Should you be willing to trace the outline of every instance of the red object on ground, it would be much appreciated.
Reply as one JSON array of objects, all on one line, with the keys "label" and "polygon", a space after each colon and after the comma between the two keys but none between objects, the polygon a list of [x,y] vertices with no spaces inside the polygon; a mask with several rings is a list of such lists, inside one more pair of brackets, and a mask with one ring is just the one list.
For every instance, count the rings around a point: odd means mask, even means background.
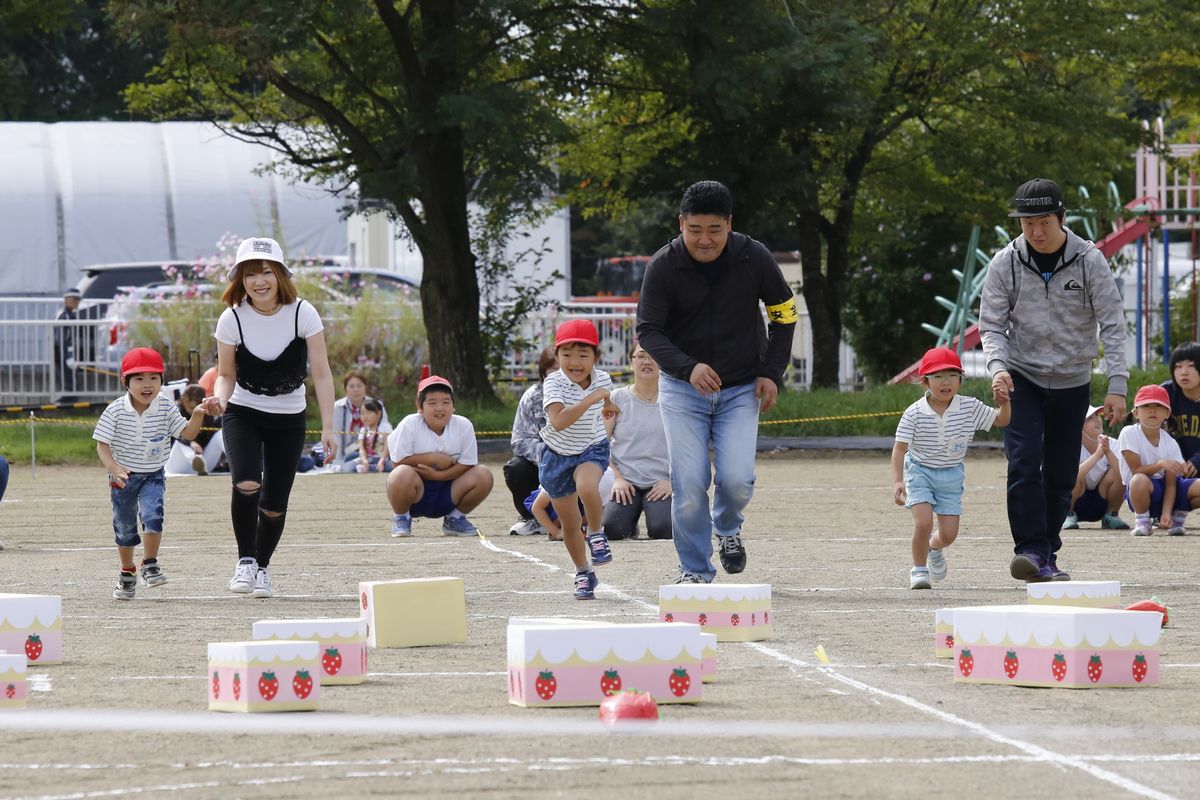
[{"label": "red object on ground", "polygon": [[632,720],[637,721],[657,721],[659,717],[657,704],[650,694],[632,689],[617,693],[605,698],[599,706],[599,718],[602,722],[611,725]]},{"label": "red object on ground", "polygon": [[1125,610],[1140,611],[1156,611],[1162,614],[1162,626],[1167,627],[1170,609],[1159,601],[1157,597],[1152,597],[1151,599],[1139,601],[1127,606]]}]

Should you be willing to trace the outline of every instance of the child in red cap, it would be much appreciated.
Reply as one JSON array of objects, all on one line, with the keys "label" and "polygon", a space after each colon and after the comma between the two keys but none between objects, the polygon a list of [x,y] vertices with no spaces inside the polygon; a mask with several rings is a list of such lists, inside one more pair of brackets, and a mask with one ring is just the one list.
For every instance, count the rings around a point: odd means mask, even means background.
[{"label": "child in red cap", "polygon": [[[924,396],[905,410],[898,425],[891,460],[894,482],[894,502],[911,510],[914,522],[910,589],[931,589],[930,579],[940,580],[946,577],[948,569],[943,551],[957,538],[961,513],[965,454],[976,430],[988,430],[994,425],[1002,427],[1008,424],[1011,409],[1007,401],[996,410],[974,398],[959,395],[963,374],[962,364],[955,351],[939,346],[926,352],[919,363],[919,373],[926,390]],[[938,531],[933,533],[933,517],[937,513]]]},{"label": "child in red cap", "polygon": [[1120,465],[1128,504],[1135,515],[1134,536],[1149,536],[1153,533],[1152,518],[1158,518],[1160,528],[1172,535],[1183,535],[1186,516],[1200,498],[1200,481],[1183,477],[1186,466],[1179,445],[1162,427],[1172,414],[1167,390],[1157,384],[1140,388],[1135,396],[1133,414],[1138,424],[1125,426],[1118,439],[1117,448],[1121,456]]},{"label": "child in red cap", "polygon": [[[539,478],[561,522],[565,544],[576,567],[574,593],[575,599],[593,599],[598,580],[591,566],[611,563],[612,553],[602,527],[602,500],[598,486],[609,461],[609,443],[602,416],[620,413],[610,399],[611,379],[606,372],[595,367],[599,352],[599,334],[590,320],[577,319],[565,322],[557,328],[555,344],[558,371],[548,374],[543,385],[543,403],[548,421],[540,433],[545,445],[539,464]],[[579,507],[581,501],[584,507],[588,533],[585,541]]]},{"label": "child in red cap", "polygon": [[[93,433],[99,458],[108,471],[115,537],[120,561],[119,579],[112,596],[119,600],[134,600],[137,584],[137,568],[134,563],[135,547],[143,543],[142,580],[147,587],[161,587],[168,581],[156,559],[161,542],[165,485],[164,470],[174,438],[194,439],[199,432],[209,405],[202,403],[196,406],[188,421],[180,415],[174,402],[161,394],[164,364],[160,355],[151,348],[134,348],[126,353],[121,364],[121,378],[128,391],[125,395],[109,404],[102,413]],[[144,536],[139,537],[137,527],[140,516]]]}]

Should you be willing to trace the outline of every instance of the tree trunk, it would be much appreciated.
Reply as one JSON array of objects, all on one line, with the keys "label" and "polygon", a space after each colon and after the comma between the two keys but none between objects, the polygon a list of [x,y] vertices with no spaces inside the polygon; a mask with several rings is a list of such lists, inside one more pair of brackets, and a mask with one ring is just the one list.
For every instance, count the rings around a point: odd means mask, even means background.
[{"label": "tree trunk", "polygon": [[[813,355],[811,370],[813,388],[838,387],[839,347],[842,329],[841,315],[842,287],[830,280],[821,256],[827,223],[818,211],[806,210],[797,215],[800,244],[799,250],[803,280],[803,293],[811,324]],[[833,259],[832,246],[828,258]]]}]

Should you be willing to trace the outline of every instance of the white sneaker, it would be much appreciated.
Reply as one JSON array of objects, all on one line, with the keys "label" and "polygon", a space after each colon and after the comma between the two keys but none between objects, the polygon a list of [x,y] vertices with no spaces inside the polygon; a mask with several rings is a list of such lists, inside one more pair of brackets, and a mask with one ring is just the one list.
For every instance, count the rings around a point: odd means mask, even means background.
[{"label": "white sneaker", "polygon": [[272,597],[273,593],[270,576],[267,568],[259,568],[257,572],[253,589],[252,596],[258,598],[267,598]]},{"label": "white sneaker", "polygon": [[520,520],[510,528],[509,534],[519,536],[543,535],[547,533],[546,529],[534,518]]},{"label": "white sneaker", "polygon": [[1139,521],[1135,525],[1132,531],[1132,535],[1139,537],[1151,536],[1153,532],[1152,524],[1148,521],[1143,522]]},{"label": "white sneaker", "polygon": [[945,556],[942,550],[930,548],[928,552],[927,566],[930,578],[935,581],[943,580],[948,575],[948,567]]},{"label": "white sneaker", "polygon": [[921,567],[913,566],[910,571],[910,589],[916,590],[919,589],[931,589],[930,574],[928,567]]},{"label": "white sneaker", "polygon": [[258,569],[257,561],[253,558],[244,558],[239,561],[235,569],[235,573],[228,586],[229,590],[234,593],[245,594],[251,594],[255,587],[255,580]]}]

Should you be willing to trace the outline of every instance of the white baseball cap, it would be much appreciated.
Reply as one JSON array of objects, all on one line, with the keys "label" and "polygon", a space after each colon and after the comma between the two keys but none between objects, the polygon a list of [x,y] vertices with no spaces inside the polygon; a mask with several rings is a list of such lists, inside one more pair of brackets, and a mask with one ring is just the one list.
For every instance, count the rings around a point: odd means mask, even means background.
[{"label": "white baseball cap", "polygon": [[1089,418],[1094,415],[1098,412],[1103,410],[1104,406],[1097,406],[1093,405],[1089,407],[1085,419]]},{"label": "white baseball cap", "polygon": [[238,266],[245,261],[256,260],[266,260],[278,263],[288,277],[292,277],[292,272],[285,262],[282,249],[279,243],[275,239],[264,237],[253,237],[242,240],[239,246],[234,264],[227,271],[227,280],[233,280]]}]

